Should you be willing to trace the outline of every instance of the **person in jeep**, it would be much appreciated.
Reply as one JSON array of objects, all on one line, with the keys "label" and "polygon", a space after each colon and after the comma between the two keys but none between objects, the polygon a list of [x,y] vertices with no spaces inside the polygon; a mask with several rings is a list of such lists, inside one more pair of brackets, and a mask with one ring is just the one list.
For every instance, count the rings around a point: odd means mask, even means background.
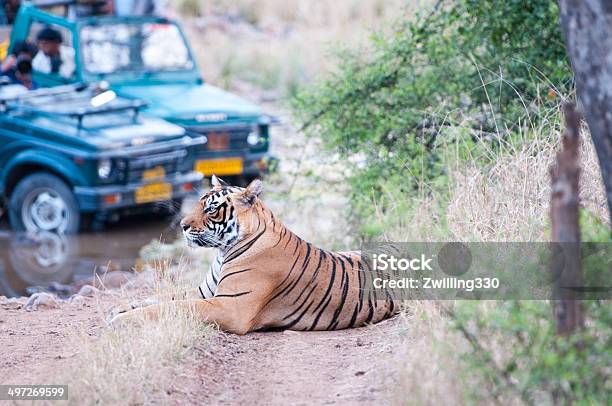
[{"label": "person in jeep", "polygon": [[11,53],[1,65],[0,70],[2,75],[8,77],[12,84],[19,84],[30,90],[37,88],[36,84],[32,78],[32,59],[37,51],[36,47],[27,41],[19,41],[14,45]]},{"label": "person in jeep", "polygon": [[71,78],[75,70],[75,56],[73,48],[61,45],[63,41],[62,34],[57,30],[51,27],[47,27],[38,32],[37,39],[39,51],[34,58],[32,62],[32,66],[34,70],[44,73],[49,73],[58,74],[64,78]]}]

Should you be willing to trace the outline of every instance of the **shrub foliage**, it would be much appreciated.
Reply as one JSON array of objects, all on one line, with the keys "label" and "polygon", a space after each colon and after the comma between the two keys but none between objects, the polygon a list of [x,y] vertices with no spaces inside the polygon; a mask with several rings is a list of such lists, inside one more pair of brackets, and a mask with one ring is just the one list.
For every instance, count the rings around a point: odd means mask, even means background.
[{"label": "shrub foliage", "polygon": [[555,2],[547,0],[512,0],[504,1],[456,0],[452,2],[440,2],[431,10],[426,10],[410,19],[396,22],[390,33],[373,35],[368,45],[360,50],[340,50],[337,71],[299,94],[294,100],[295,111],[311,133],[321,137],[328,148],[339,151],[345,156],[358,157],[352,182],[354,207],[360,215],[367,205],[360,203],[360,197],[381,188],[381,179],[406,192],[420,182],[443,178],[438,145],[456,140],[458,127],[462,136],[496,143],[499,137],[507,136],[520,127],[537,125],[540,113],[557,104],[557,95],[567,94],[572,84],[571,68],[567,59],[558,22],[558,9]]}]

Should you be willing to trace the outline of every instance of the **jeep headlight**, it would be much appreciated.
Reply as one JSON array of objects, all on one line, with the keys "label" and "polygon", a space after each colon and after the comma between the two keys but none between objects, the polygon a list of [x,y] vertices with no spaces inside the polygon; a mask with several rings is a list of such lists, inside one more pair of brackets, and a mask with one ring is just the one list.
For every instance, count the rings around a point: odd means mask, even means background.
[{"label": "jeep headlight", "polygon": [[261,138],[258,131],[256,130],[250,132],[247,137],[247,143],[252,146],[256,146],[259,143]]},{"label": "jeep headlight", "polygon": [[112,163],[110,159],[103,159],[98,162],[97,172],[99,178],[105,180],[109,178],[111,174],[112,168]]}]

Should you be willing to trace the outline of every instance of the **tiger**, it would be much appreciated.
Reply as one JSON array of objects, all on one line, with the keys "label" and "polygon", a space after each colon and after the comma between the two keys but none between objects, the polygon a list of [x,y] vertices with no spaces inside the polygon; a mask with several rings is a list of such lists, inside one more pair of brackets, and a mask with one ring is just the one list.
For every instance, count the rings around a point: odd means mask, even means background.
[{"label": "tiger", "polygon": [[359,251],[333,252],[319,248],[301,238],[291,231],[265,206],[260,197],[263,187],[263,182],[257,178],[244,188],[230,185],[213,174],[211,181],[211,189],[202,195],[194,209],[179,222],[187,245],[197,248],[216,248],[217,256],[201,285],[178,300],[154,304],[117,314],[111,322],[112,326],[139,319],[156,319],[166,306],[178,306],[194,310],[197,318],[203,322],[216,324],[221,330],[241,335],[251,332],[276,330],[314,331],[353,328],[376,323],[395,315],[400,309],[392,291],[375,291],[366,286],[369,267]]}]

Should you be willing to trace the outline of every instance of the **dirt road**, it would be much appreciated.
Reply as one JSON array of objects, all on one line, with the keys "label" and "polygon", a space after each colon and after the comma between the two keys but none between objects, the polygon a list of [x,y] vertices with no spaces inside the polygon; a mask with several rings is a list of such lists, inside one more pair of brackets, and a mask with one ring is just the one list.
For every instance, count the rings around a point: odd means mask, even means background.
[{"label": "dirt road", "polygon": [[[37,384],[50,383],[48,378],[65,365],[64,363],[76,354],[79,349],[72,346],[73,338],[80,333],[93,336],[104,326],[96,300],[92,298],[85,298],[72,302],[59,301],[54,308],[40,308],[35,311],[25,310],[27,298],[11,299],[0,297],[0,384]],[[112,301],[109,301],[107,307],[112,306]]]},{"label": "dirt road", "polygon": [[297,404],[301,405],[346,404],[388,404],[394,379],[383,379],[391,353],[394,335],[398,339],[398,320],[391,320],[378,325],[359,329],[330,332],[281,332],[255,333],[240,337],[232,335],[220,335],[210,348],[196,351],[194,359],[196,374],[201,383],[191,381],[183,399],[195,403],[199,400],[209,404],[251,404],[278,405]]},{"label": "dirt road", "polygon": [[[389,367],[394,346],[401,338],[401,321],[396,318],[367,328],[329,332],[282,332],[254,333],[243,336],[219,333],[209,341],[198,344],[191,354],[174,369],[179,372],[172,375],[158,391],[164,396],[150,398],[152,403],[195,404],[259,404],[263,405],[310,404],[388,404],[392,395],[394,379]],[[102,327],[100,301],[88,297],[76,303],[62,302],[57,309],[40,308],[36,311],[27,311],[20,307],[20,303],[3,300],[0,322],[0,356],[2,360],[0,382],[19,384],[62,383],[52,381],[57,371],[69,367],[71,359],[80,351],[74,345],[74,333],[85,333],[94,339]],[[110,306],[113,300],[105,300],[103,307]]]}]

